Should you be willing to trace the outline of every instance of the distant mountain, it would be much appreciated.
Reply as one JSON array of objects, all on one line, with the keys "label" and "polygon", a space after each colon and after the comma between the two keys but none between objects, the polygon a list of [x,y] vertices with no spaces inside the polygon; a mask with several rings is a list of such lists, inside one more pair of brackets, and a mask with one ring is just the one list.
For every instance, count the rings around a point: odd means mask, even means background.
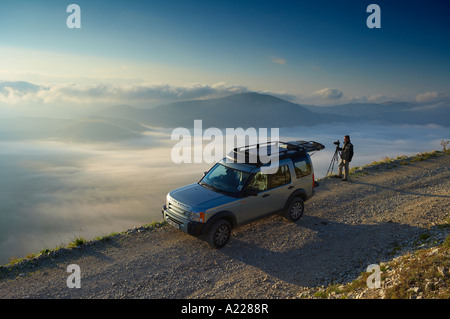
[{"label": "distant mountain", "polygon": [[369,103],[358,103],[324,107],[314,106],[304,106],[309,110],[315,113],[319,113],[342,115],[347,116],[352,121],[376,123],[381,124],[415,124],[419,125],[434,124],[445,126],[450,126],[450,102],[441,102],[425,104],[402,102],[386,102],[381,104]]},{"label": "distant mountain", "polygon": [[76,120],[57,130],[53,134],[55,138],[66,141],[81,142],[111,142],[133,138],[140,136],[139,134],[130,130],[107,121],[98,119],[86,119],[82,120]]},{"label": "distant mountain", "polygon": [[16,118],[0,119],[0,131],[9,132],[46,132],[57,129],[71,122],[71,120],[65,119],[58,119],[39,117],[40,118],[32,117],[14,117]]},{"label": "distant mountain", "polygon": [[46,138],[52,135],[52,132],[71,122],[71,120],[61,119],[42,118],[26,117],[18,117],[14,118],[0,119],[0,140],[13,140],[36,139]]},{"label": "distant mountain", "polygon": [[112,118],[101,118],[97,117],[78,119],[59,119],[41,118],[20,117],[8,119],[0,119],[0,140],[24,140],[47,139],[53,139],[69,142],[112,142],[124,140],[141,136],[142,132],[151,130],[135,122],[126,119]]},{"label": "distant mountain", "polygon": [[152,109],[137,108],[125,105],[110,107],[82,119],[57,119],[24,117],[4,119],[0,119],[0,140],[55,139],[64,141],[85,142],[111,142],[120,141],[141,136],[143,132],[151,130],[148,126],[155,127],[171,128],[180,127],[192,128],[195,120],[200,119],[204,128],[213,127],[222,128],[276,128],[336,123],[352,124],[358,123],[397,124],[435,124],[450,127],[450,102],[444,102],[428,104],[390,102],[379,104],[350,104],[324,107],[296,104],[270,95],[254,93],[243,93],[217,99],[181,101],[162,105]]},{"label": "distant mountain", "polygon": [[402,110],[394,111],[387,113],[374,115],[370,118],[373,122],[394,124],[414,124],[421,125],[434,124],[449,127],[450,125],[450,103],[446,102],[441,103],[435,103],[437,104],[411,106]]},{"label": "distant mountain", "polygon": [[270,95],[254,93],[243,93],[217,99],[181,101],[159,106],[153,109],[140,109],[128,106],[118,106],[109,108],[103,111],[102,115],[124,118],[152,126],[173,128],[178,127],[192,127],[195,119],[201,119],[204,127],[232,128],[241,127],[268,127],[288,127],[302,125],[310,125],[343,120],[343,116],[313,112],[298,104],[292,103]]},{"label": "distant mountain", "polygon": [[192,127],[195,119],[201,119],[204,127],[232,128],[243,127],[265,127],[269,128],[276,127],[309,126],[327,123],[367,123],[390,124],[434,124],[449,126],[450,107],[448,103],[444,103],[426,106],[413,103],[399,102],[388,102],[379,104],[373,103],[357,103],[324,107],[308,105],[300,105],[270,95],[255,93],[242,93],[218,99],[181,101],[162,105],[152,109],[145,109],[122,105],[108,108],[97,114],[98,115],[127,119],[150,126],[170,128],[179,127]]},{"label": "distant mountain", "polygon": [[378,114],[382,114],[399,111],[410,108],[412,105],[404,102],[396,102],[392,103],[384,103],[380,104],[376,103],[352,103],[340,105],[330,106],[323,106],[305,105],[304,107],[313,112],[318,113],[336,114],[355,117],[359,117],[359,118]]}]

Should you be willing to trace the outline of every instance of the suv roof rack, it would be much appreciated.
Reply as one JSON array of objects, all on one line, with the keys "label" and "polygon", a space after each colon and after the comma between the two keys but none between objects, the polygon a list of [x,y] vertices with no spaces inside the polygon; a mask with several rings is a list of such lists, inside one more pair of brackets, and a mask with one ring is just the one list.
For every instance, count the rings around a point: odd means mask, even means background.
[{"label": "suv roof rack", "polygon": [[294,148],[298,148],[302,149],[306,152],[320,151],[326,147],[322,144],[314,141],[305,141],[301,140],[299,141],[279,142],[285,144],[289,149],[289,147]]},{"label": "suv roof rack", "polygon": [[[263,143],[250,145],[234,148],[231,152],[227,154],[227,158],[236,162],[257,165],[261,165],[266,164],[259,159],[262,157],[269,156],[269,157],[278,155],[278,160],[305,155],[308,152],[318,151],[324,149],[325,145],[312,141],[290,141],[288,142],[274,141]],[[261,148],[265,149],[264,153],[260,154]]]}]

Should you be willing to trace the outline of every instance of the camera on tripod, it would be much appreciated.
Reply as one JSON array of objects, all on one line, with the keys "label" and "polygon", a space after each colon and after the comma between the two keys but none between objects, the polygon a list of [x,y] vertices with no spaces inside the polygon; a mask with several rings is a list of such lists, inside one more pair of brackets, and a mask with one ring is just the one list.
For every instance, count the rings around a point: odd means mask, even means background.
[{"label": "camera on tripod", "polygon": [[336,148],[333,156],[329,167],[326,176],[330,175],[329,174],[331,169],[331,175],[334,168],[334,165],[338,163],[339,159],[340,152],[339,151],[341,150],[339,146],[340,146],[340,141],[338,140],[332,143],[337,146],[336,147]]}]

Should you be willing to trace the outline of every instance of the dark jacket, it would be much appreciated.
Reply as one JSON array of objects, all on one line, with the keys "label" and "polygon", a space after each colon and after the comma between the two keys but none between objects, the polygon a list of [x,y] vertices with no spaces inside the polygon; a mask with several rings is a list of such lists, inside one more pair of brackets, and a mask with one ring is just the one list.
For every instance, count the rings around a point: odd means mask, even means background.
[{"label": "dark jacket", "polygon": [[351,162],[353,155],[353,146],[349,141],[348,143],[344,143],[342,148],[340,149],[341,151],[341,159],[346,161]]}]

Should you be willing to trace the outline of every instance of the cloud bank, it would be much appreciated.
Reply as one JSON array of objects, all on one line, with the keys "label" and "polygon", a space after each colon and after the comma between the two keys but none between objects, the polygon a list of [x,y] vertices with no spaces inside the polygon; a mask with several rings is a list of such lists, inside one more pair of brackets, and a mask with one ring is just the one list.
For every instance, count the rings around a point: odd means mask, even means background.
[{"label": "cloud bank", "polygon": [[[181,86],[159,83],[141,83],[135,84],[125,83],[67,84],[40,84],[23,81],[0,81],[0,116],[14,112],[30,115],[34,112],[43,115],[48,115],[46,111],[52,112],[59,111],[60,113],[87,110],[91,107],[103,107],[107,105],[115,105],[126,104],[141,107],[150,107],[175,101],[187,100],[221,98],[233,94],[249,92],[255,92],[244,85],[231,85],[224,82],[209,84],[194,83]],[[391,101],[405,101],[420,104],[433,103],[450,100],[450,94],[433,91],[422,93],[412,97],[390,97],[379,94],[368,96],[347,96],[342,89],[334,88],[324,88],[309,93],[295,94],[284,92],[276,92],[265,90],[256,92],[276,96],[291,102],[302,104],[325,105],[336,105],[348,103],[381,103]],[[285,60],[273,62],[283,64]]]},{"label": "cloud bank", "polygon": [[211,85],[199,84],[189,84],[185,86],[173,86],[166,84],[135,84],[129,85],[107,84],[59,84],[41,85],[28,82],[19,81],[15,82],[0,82],[0,102],[7,104],[15,104],[33,102],[39,102],[47,104],[66,102],[82,104],[85,103],[110,103],[133,102],[144,103],[149,102],[171,100],[204,99],[218,97],[231,94],[247,92],[249,90],[245,86],[235,85],[228,85],[224,83],[219,83]]},{"label": "cloud bank", "polygon": [[431,91],[417,95],[415,99],[417,103],[432,103],[441,102],[446,100],[450,100],[450,94],[444,93],[439,93],[435,91],[429,92]]},{"label": "cloud bank", "polygon": [[286,64],[287,61],[285,59],[279,58],[273,58],[272,61],[274,63],[282,65]]},{"label": "cloud bank", "polygon": [[323,99],[330,100],[337,100],[342,98],[343,97],[343,93],[341,90],[328,88],[324,88],[324,89],[319,90],[312,93],[313,96],[315,96],[319,97]]}]

